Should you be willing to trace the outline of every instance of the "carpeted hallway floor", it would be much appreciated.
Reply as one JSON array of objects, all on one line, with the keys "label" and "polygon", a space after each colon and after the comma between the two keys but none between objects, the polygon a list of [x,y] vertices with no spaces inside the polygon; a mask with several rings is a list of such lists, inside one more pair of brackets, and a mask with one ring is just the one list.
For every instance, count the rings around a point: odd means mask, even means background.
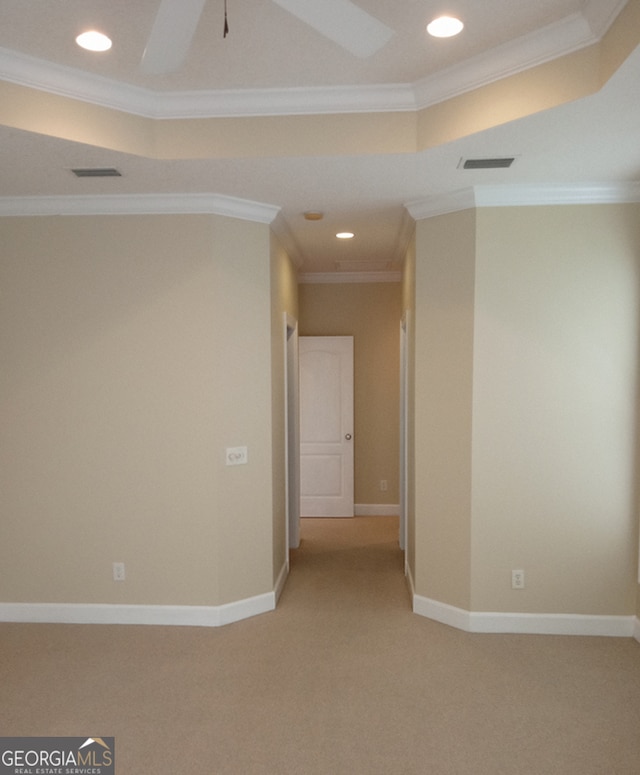
[{"label": "carpeted hallway floor", "polygon": [[293,553],[290,576],[276,611],[218,629],[141,626],[93,626],[0,624],[0,736],[115,736],[118,775],[247,775],[258,774],[333,775],[636,775],[640,772],[640,645],[632,639],[467,634],[412,614],[405,584],[395,518],[355,518],[351,520],[303,519],[301,548]]}]

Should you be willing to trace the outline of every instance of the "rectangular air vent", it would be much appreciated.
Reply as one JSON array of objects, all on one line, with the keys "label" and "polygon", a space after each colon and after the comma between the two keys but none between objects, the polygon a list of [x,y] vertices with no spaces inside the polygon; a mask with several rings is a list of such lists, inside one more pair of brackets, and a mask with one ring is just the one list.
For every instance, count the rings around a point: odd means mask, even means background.
[{"label": "rectangular air vent", "polygon": [[116,168],[80,168],[71,170],[77,177],[118,177],[122,175]]},{"label": "rectangular air vent", "polygon": [[481,169],[496,169],[509,168],[515,160],[515,157],[500,157],[496,158],[463,159],[462,169],[472,169],[476,170]]}]

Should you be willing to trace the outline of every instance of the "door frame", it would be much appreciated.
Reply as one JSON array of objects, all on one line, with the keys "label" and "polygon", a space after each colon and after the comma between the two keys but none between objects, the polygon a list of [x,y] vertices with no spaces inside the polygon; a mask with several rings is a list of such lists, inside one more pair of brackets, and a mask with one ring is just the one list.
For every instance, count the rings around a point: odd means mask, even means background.
[{"label": "door frame", "polygon": [[400,547],[404,553],[405,574],[407,572],[408,542],[408,505],[409,483],[408,465],[409,455],[409,332],[410,313],[407,309],[400,323],[400,450],[399,473],[399,497],[400,501],[399,538]]},{"label": "door frame", "polygon": [[285,456],[286,510],[285,550],[287,571],[289,568],[289,548],[298,548],[300,541],[300,471],[299,448],[300,441],[299,418],[299,365],[298,320],[285,311],[284,316],[284,338],[285,356],[284,361],[285,373],[284,377],[285,399]]}]

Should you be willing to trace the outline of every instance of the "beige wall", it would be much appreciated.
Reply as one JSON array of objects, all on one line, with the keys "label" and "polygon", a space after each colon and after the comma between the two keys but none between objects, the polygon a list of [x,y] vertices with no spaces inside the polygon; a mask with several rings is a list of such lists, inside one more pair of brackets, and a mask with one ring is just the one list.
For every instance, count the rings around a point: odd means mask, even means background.
[{"label": "beige wall", "polygon": [[[638,544],[637,531],[637,396],[640,265],[640,205],[487,209],[478,210],[474,372],[473,470],[473,548],[472,609],[479,610],[626,615],[635,611]],[[526,590],[511,591],[510,568],[525,568]]]},{"label": "beige wall", "polygon": [[[639,305],[640,209],[638,205],[577,206],[481,209],[442,216],[418,223],[416,273],[416,593],[472,611],[630,615],[637,609],[638,497],[637,386]],[[511,591],[511,572],[515,568],[526,571],[526,589]]]},{"label": "beige wall", "polygon": [[475,258],[475,211],[469,210],[418,222],[416,232],[415,388],[415,590],[417,594],[465,609],[470,608],[471,494],[471,451],[473,360],[473,314]]},{"label": "beige wall", "polygon": [[[354,335],[355,504],[398,504],[399,434],[399,333],[402,314],[400,283],[346,283],[342,284],[302,284],[299,289],[300,334],[305,336],[320,335],[333,336]],[[384,479],[388,484],[388,491],[381,491],[379,482]]]},{"label": "beige wall", "polygon": [[285,312],[294,320],[298,320],[298,291],[296,270],[286,252],[273,233],[271,239],[271,306],[272,362],[271,366],[273,410],[273,445],[272,449],[273,473],[273,579],[274,586],[287,560],[286,531],[286,484],[285,457],[286,453],[285,442],[286,427],[285,422]]},{"label": "beige wall", "polygon": [[[3,366],[0,379],[0,470],[3,516],[0,526],[1,602],[123,603],[181,605],[218,605],[272,590],[272,520],[269,229],[263,225],[213,216],[0,218],[0,288],[0,352]],[[225,467],[225,447],[248,445],[249,466]],[[113,583],[111,561],[126,562],[127,581]]]},{"label": "beige wall", "polygon": [[[271,591],[284,562],[283,374],[282,313],[297,315],[295,270],[266,225],[213,216],[0,218],[0,357],[0,485],[4,499],[0,528],[0,602],[126,603],[176,605],[219,605]],[[366,336],[349,321],[353,312],[366,333],[387,321],[386,333],[360,349],[373,366],[370,381],[398,387],[398,324],[404,310],[410,310],[415,357],[414,501],[410,500],[408,558],[417,594],[470,610],[629,614],[638,609],[637,377],[640,210],[638,205],[550,208],[513,208],[466,211],[419,222],[402,284],[300,286],[301,333],[339,335]],[[383,502],[376,480],[389,479],[388,502],[397,502],[397,439],[376,444],[391,453],[373,479],[370,504]],[[224,466],[225,446],[249,446],[248,466]],[[359,399],[372,416],[397,416],[397,391],[393,408]],[[516,566],[526,571],[527,589],[512,593],[509,570]],[[126,562],[127,582],[112,582],[111,562]],[[397,435],[396,419],[385,426]]]}]

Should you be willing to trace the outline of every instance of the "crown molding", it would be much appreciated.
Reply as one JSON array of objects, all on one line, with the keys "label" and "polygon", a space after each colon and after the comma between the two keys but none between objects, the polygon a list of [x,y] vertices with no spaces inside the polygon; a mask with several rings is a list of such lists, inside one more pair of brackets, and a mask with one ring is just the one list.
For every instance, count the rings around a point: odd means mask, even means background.
[{"label": "crown molding", "polygon": [[298,284],[327,284],[350,283],[394,283],[401,282],[403,274],[399,271],[378,272],[337,272],[315,273],[303,273],[298,275]]},{"label": "crown molding", "polygon": [[418,221],[445,214],[472,208],[495,207],[581,205],[592,204],[620,204],[640,202],[640,181],[635,182],[576,185],[514,185],[478,186],[406,203],[405,208],[414,220]]},{"label": "crown molding", "polygon": [[407,252],[410,242],[415,232],[415,220],[411,215],[409,211],[405,208],[403,213],[401,225],[395,242],[396,246],[394,253],[390,261],[391,266],[400,266],[404,265]]},{"label": "crown molding", "polygon": [[415,111],[416,105],[412,84],[386,84],[357,86],[313,87],[157,92],[43,60],[0,47],[0,80],[143,117],[157,119],[177,119],[331,114],[336,113],[399,112]]},{"label": "crown molding", "polygon": [[7,216],[97,215],[189,214],[213,214],[261,223],[270,224],[278,215],[280,208],[262,203],[214,194],[151,194],[146,195],[64,196],[22,197],[0,197],[0,217]]},{"label": "crown molding", "polygon": [[575,13],[530,34],[522,36],[458,64],[435,73],[415,83],[414,90],[418,109],[422,109],[540,65],[593,44],[598,40],[586,18],[580,13]]},{"label": "crown molding", "polygon": [[92,104],[152,118],[154,107],[161,94],[95,74],[51,62],[0,47],[0,80]]},{"label": "crown molding", "polygon": [[417,221],[453,212],[456,212],[472,208],[476,206],[476,202],[473,188],[468,188],[456,191],[437,196],[433,196],[420,200],[416,200],[406,203],[405,207],[411,217]]},{"label": "crown molding", "polygon": [[280,211],[271,223],[271,229],[296,268],[300,269],[303,264],[303,254],[284,216]]},{"label": "crown molding", "polygon": [[550,205],[619,204],[640,202],[640,182],[630,182],[628,183],[614,183],[574,185],[553,184],[543,185],[530,185],[478,186],[474,188],[475,207],[500,207]]},{"label": "crown molding", "polygon": [[409,112],[417,110],[413,87],[409,84],[382,84],[378,85],[267,89],[247,89],[192,92],[174,92],[157,95],[150,116],[157,118],[195,118],[279,116],[360,113]]},{"label": "crown molding", "polygon": [[[204,194],[153,194],[127,195],[0,197],[0,217],[18,216],[90,215],[197,214],[213,214],[272,225],[274,231],[294,258],[300,253],[277,206],[231,197],[208,193]],[[404,218],[398,241],[398,255],[393,258],[394,263],[401,261],[413,230],[413,222],[440,215],[472,208],[550,205],[617,204],[640,202],[640,181],[625,183],[574,185],[529,185],[477,186],[406,203],[405,208],[410,218]],[[353,274],[359,277],[362,273],[339,272],[326,275],[344,277]],[[367,272],[367,277],[380,274],[387,278],[394,272]]]},{"label": "crown molding", "polygon": [[626,0],[589,0],[582,13],[576,13],[536,31],[411,84],[396,84],[303,88],[221,90],[174,92],[158,92],[53,63],[0,47],[0,79],[39,90],[149,118],[174,119],[378,112],[406,112],[422,109],[596,43],[606,31],[626,4]]},{"label": "crown molding", "polygon": [[626,5],[629,0],[611,0],[608,2],[602,2],[602,0],[587,0],[582,11],[596,37],[600,38],[605,34]]}]

